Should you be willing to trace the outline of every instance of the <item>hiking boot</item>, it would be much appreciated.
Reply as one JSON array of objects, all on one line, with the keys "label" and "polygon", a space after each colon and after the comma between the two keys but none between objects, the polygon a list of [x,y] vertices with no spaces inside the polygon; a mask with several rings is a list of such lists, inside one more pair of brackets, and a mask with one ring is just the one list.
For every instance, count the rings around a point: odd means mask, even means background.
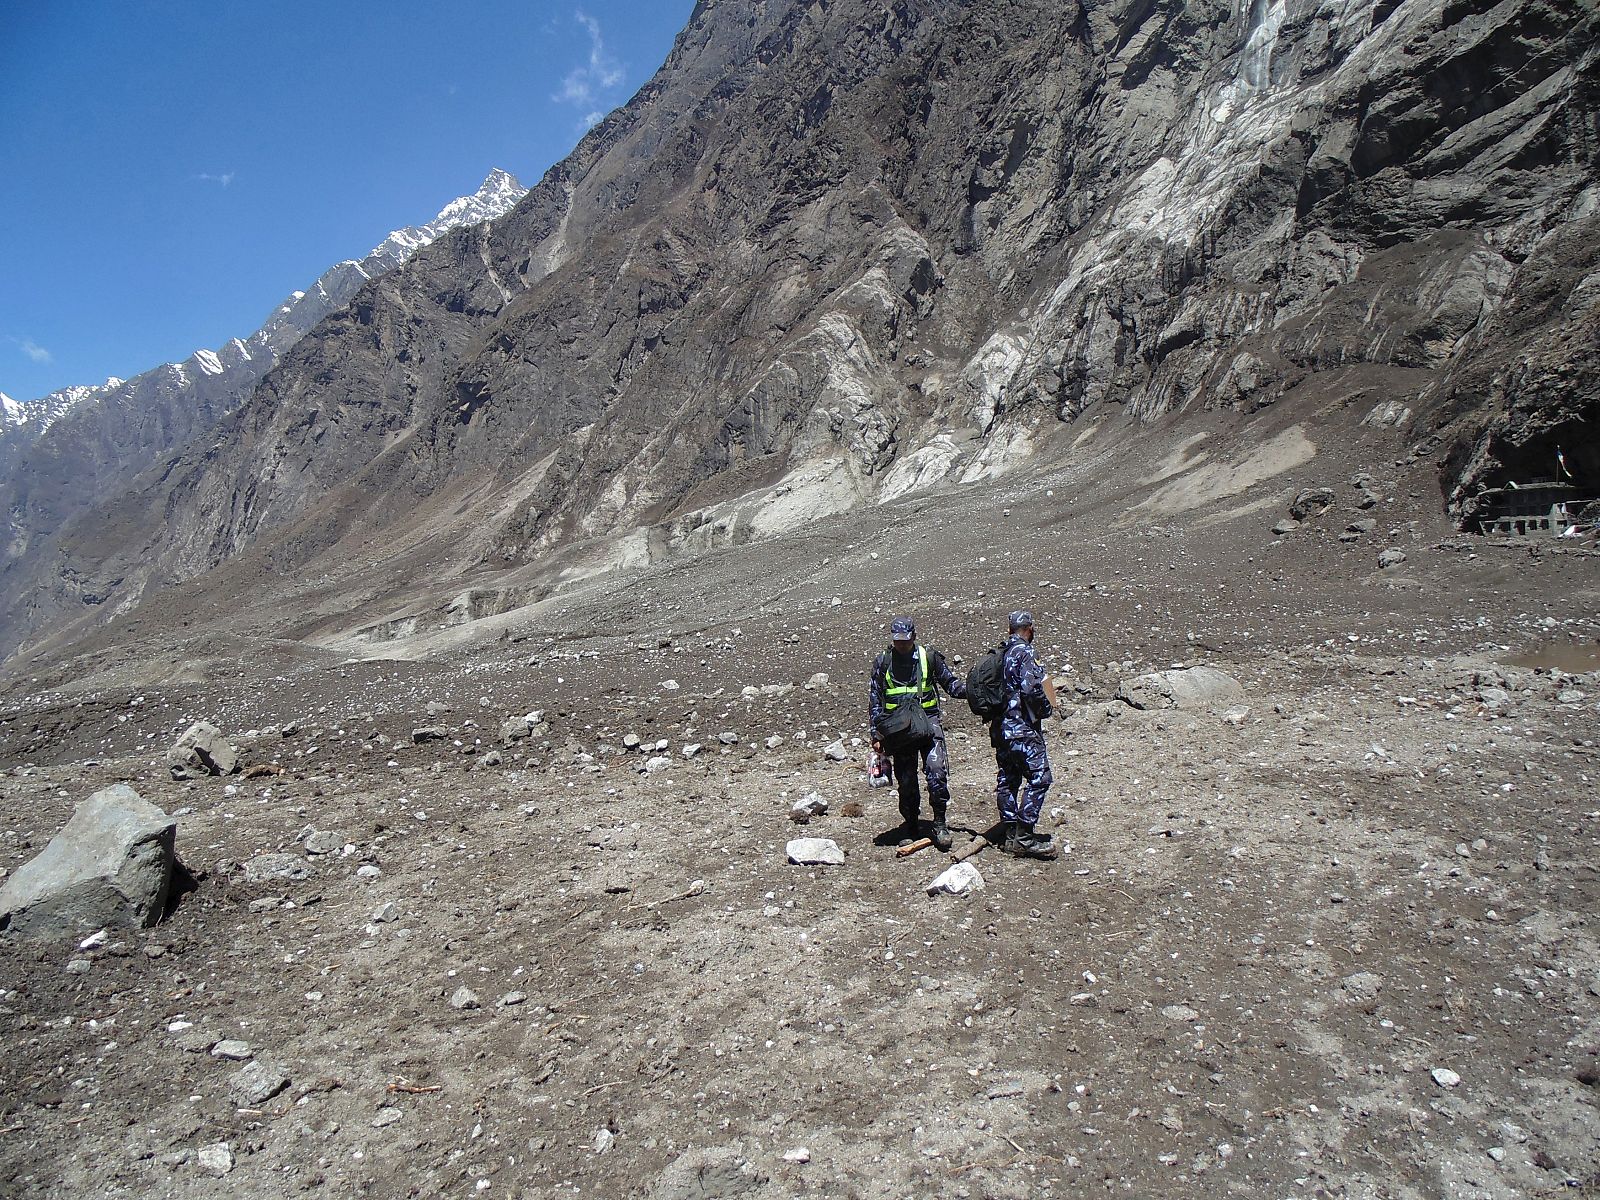
[{"label": "hiking boot", "polygon": [[935,818],[931,832],[931,837],[935,848],[942,852],[950,850],[953,843],[953,836],[943,816]]},{"label": "hiking boot", "polygon": [[1019,824],[1012,825],[1002,849],[1006,852],[1018,857],[1034,858],[1044,860],[1053,860],[1059,856],[1059,851],[1048,835],[1038,835],[1033,827]]}]

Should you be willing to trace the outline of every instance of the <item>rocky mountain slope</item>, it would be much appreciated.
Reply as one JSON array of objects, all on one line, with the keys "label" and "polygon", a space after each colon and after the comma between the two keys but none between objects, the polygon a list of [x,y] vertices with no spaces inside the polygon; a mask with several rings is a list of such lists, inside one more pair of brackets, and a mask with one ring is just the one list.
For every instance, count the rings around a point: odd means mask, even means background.
[{"label": "rocky mountain slope", "polygon": [[[451,201],[431,222],[393,232],[360,260],[346,260],[328,269],[307,291],[296,291],[248,338],[232,340],[216,351],[200,350],[181,363],[166,364],[124,381],[114,378],[101,385],[69,388],[27,403],[9,402],[0,411],[0,502],[6,514],[6,545],[0,563],[0,595],[12,612],[5,634],[11,639],[50,612],[33,612],[29,594],[61,569],[54,538],[72,518],[118,495],[142,469],[191,440],[206,435],[218,419],[248,396],[282,354],[369,281],[402,265],[418,250],[451,229],[492,220],[509,210],[526,191],[511,174],[495,169],[474,194]],[[92,592],[80,593],[80,603],[96,604],[102,597]]]},{"label": "rocky mountain slope", "polygon": [[[1541,467],[1550,443],[1585,447],[1568,459],[1592,483],[1595,365],[1582,340],[1596,318],[1595,9],[1545,0],[1215,4],[901,0],[893,5],[722,0],[699,6],[657,78],[597,129],[505,219],[443,237],[294,346],[247,404],[62,539],[60,568],[36,615],[61,621],[91,598],[114,610],[243,555],[275,581],[344,579],[346,632],[382,634],[511,608],[585,574],[758,539],[834,513],[930,488],[969,485],[1042,460],[1074,462],[1075,446],[1175,429],[1208,411],[1265,452],[1266,476],[1317,453],[1300,423],[1331,413],[1390,432],[1395,457],[1441,463],[1440,501],[1466,513],[1473,486]],[[1263,476],[1218,479],[1237,491]]]}]

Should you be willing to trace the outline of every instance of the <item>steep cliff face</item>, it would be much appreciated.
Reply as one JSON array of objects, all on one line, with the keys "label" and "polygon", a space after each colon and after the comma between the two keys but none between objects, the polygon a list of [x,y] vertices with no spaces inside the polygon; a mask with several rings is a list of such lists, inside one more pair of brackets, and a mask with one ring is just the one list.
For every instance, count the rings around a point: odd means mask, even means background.
[{"label": "steep cliff face", "polygon": [[[590,562],[628,563],[746,539],[920,488],[977,481],[1019,466],[1064,422],[1121,423],[1132,438],[1150,421],[1200,409],[1232,409],[1243,427],[1265,408],[1348,408],[1420,453],[1460,444],[1443,483],[1457,505],[1517,439],[1503,425],[1561,438],[1594,422],[1594,272],[1596,185],[1596,8],[1551,0],[1254,0],[1249,4],[1122,0],[1065,5],[1041,0],[720,0],[699,6],[661,73],[500,222],[443,238],[300,341],[242,409],[142,483],[107,522],[79,522],[62,569],[130,602],[155,584],[191,577],[249,550],[280,571],[322,570],[425,546],[442,576],[545,562],[587,544]],[[1532,375],[1578,386],[1525,387]]]}]

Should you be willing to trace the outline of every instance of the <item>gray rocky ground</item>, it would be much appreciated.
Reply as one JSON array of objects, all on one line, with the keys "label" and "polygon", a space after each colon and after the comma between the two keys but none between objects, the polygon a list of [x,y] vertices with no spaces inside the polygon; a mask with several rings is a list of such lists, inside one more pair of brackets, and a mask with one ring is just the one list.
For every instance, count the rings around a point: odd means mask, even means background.
[{"label": "gray rocky ground", "polygon": [[[256,635],[241,614],[173,608],[170,637],[112,643],[14,679],[0,710],[0,864],[15,872],[95,789],[124,780],[178,819],[178,853],[199,881],[156,928],[115,932],[99,947],[0,939],[0,1193],[38,1196],[1019,1196],[1523,1197],[1600,1191],[1600,1022],[1597,557],[1579,550],[1461,538],[1441,519],[1430,473],[1369,444],[1230,490],[1206,472],[1224,453],[1125,461],[1120,496],[1057,469],[863,510],[767,543],[598,579],[484,626],[330,649]],[[932,850],[902,860],[874,840],[893,822],[893,799],[866,787],[861,757],[866,666],[892,611],[913,612],[927,641],[972,660],[1018,602],[1039,614],[1041,654],[1076,690],[1049,737],[1058,779],[1045,822],[1072,846],[1056,864],[976,856],[987,887],[965,899],[924,894],[946,860]],[[1124,679],[1173,664],[1207,664],[1237,678],[1246,696],[1226,710],[1135,709],[1113,699]],[[984,731],[962,710],[950,715],[958,844],[994,820]],[[226,729],[242,753],[239,775],[175,782],[164,752],[200,718]],[[803,834],[836,840],[844,866],[789,864],[785,842]],[[1271,533],[1304,487],[1335,495],[1290,534]],[[789,809],[813,791],[830,803],[801,829]],[[1362,470],[1383,501],[1363,509]],[[1339,540],[1365,514],[1373,531]]]}]

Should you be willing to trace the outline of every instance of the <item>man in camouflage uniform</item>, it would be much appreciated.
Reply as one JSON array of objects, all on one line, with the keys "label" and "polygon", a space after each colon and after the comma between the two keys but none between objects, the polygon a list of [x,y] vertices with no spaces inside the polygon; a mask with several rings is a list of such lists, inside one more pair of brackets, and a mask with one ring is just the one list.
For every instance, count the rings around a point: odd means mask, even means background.
[{"label": "man in camouflage uniform", "polygon": [[929,748],[898,751],[892,754],[893,773],[898,783],[899,810],[903,823],[888,836],[905,840],[917,838],[921,803],[918,780],[918,758],[926,776],[933,821],[931,836],[936,847],[947,851],[953,842],[946,818],[949,797],[947,752],[940,717],[938,687],[942,687],[951,697],[959,699],[966,695],[965,683],[951,670],[940,651],[916,644],[914,623],[909,617],[896,617],[891,624],[891,645],[875,659],[869,693],[869,719],[874,749],[882,750],[878,731],[882,719],[900,703],[920,703],[933,726],[934,738]]},{"label": "man in camouflage uniform", "polygon": [[1004,670],[1006,706],[1001,716],[991,724],[991,742],[996,752],[997,770],[996,799],[1005,834],[999,848],[1017,856],[1045,859],[1055,859],[1059,852],[1049,835],[1037,833],[1035,827],[1046,795],[1053,782],[1041,721],[1052,715],[1052,707],[1044,686],[1046,675],[1035,659],[1032,646],[1035,632],[1031,612],[1020,610],[1009,613],[1009,637],[1004,648]]}]

